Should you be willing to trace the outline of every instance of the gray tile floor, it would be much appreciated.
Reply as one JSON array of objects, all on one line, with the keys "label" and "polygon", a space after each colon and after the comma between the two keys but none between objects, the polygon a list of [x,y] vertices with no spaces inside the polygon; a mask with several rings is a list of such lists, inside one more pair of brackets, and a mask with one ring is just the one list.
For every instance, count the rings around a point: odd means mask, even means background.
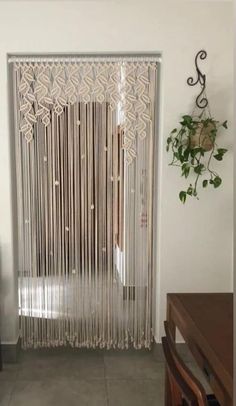
[{"label": "gray tile floor", "polygon": [[[18,364],[4,365],[4,369],[0,374],[0,406],[110,406],[164,406],[164,363],[155,361],[151,352],[120,352],[78,351],[74,352],[52,351],[22,352]],[[198,374],[196,366],[192,365],[194,372]]]}]

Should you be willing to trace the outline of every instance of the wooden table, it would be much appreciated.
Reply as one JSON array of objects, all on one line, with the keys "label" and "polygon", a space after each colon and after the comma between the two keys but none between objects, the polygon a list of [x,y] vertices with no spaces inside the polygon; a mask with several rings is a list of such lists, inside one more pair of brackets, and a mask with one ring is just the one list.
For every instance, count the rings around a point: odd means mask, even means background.
[{"label": "wooden table", "polygon": [[[176,338],[176,326],[184,339],[197,363],[204,373],[211,387],[221,406],[233,406],[233,293],[190,293],[188,294],[167,294],[167,317],[173,338]],[[166,386],[166,406],[169,406],[168,395],[168,389]]]}]

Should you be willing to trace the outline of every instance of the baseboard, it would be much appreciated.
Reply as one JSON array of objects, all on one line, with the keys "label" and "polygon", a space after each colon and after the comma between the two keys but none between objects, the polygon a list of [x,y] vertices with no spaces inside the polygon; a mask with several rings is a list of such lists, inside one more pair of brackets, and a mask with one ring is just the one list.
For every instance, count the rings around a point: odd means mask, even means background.
[{"label": "baseboard", "polygon": [[[194,360],[192,355],[186,343],[176,343],[176,346],[177,350],[184,362],[193,362]],[[157,362],[164,362],[165,358],[164,357],[163,348],[162,350],[162,345],[163,344],[154,342],[152,348],[153,356]]]},{"label": "baseboard", "polygon": [[20,338],[18,338],[18,341],[14,344],[1,344],[2,358],[3,362],[6,363],[15,363],[18,361],[18,357],[20,352],[21,345],[20,342]]}]

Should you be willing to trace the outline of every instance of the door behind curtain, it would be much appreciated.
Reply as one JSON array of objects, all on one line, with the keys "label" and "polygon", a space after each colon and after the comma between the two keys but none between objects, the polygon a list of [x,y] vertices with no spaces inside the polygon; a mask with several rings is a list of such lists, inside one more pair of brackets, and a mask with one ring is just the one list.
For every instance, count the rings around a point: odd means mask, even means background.
[{"label": "door behind curtain", "polygon": [[[107,348],[150,347],[152,340],[152,283],[153,187],[153,160],[156,63],[106,65],[93,63],[96,72],[89,66],[86,78],[84,65],[74,64],[71,71],[65,63],[55,70],[53,65],[41,63],[16,62],[14,73],[14,99],[16,126],[16,143],[19,259],[19,294],[21,333],[23,347],[47,347],[65,345],[92,348]],[[72,93],[72,86],[78,86],[77,93]],[[101,83],[104,94],[101,98]],[[108,90],[113,89],[109,96]]]}]

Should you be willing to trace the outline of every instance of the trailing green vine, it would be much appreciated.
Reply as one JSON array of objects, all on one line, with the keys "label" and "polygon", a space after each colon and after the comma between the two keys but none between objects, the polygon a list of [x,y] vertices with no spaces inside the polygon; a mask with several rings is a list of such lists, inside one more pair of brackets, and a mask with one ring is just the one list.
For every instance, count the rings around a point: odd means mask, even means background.
[{"label": "trailing green vine", "polygon": [[218,130],[222,127],[227,129],[227,121],[220,123],[212,118],[211,117],[203,118],[203,114],[199,115],[201,116],[195,117],[188,115],[182,116],[179,129],[174,128],[167,139],[167,143],[166,150],[172,154],[172,158],[169,165],[179,167],[181,171],[181,175],[187,179],[191,174],[195,176],[193,183],[190,183],[186,190],[180,191],[179,196],[182,203],[185,203],[187,196],[192,196],[198,198],[198,189],[200,177],[205,177],[202,181],[202,187],[205,188],[211,185],[215,188],[217,188],[221,185],[222,180],[218,173],[211,166],[213,157],[218,161],[222,161],[227,149],[223,148],[218,148],[216,141]]}]

